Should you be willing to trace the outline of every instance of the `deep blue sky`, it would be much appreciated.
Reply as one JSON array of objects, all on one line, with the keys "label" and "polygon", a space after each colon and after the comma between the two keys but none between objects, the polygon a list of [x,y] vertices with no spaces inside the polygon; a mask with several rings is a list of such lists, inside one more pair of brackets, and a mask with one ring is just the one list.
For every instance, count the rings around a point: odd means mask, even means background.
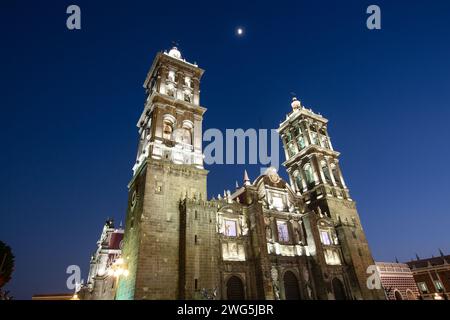
[{"label": "deep blue sky", "polygon": [[[35,1],[1,0],[0,5],[0,91],[2,152],[0,159],[0,239],[10,244],[16,257],[16,270],[8,287],[17,298],[30,298],[33,293],[65,292],[66,266],[80,264],[86,277],[89,258],[107,216],[124,221],[127,199],[127,185],[136,153],[137,131],[135,125],[143,107],[143,81],[156,53],[170,48],[172,39],[179,41],[183,55],[206,70],[202,83],[202,104],[208,108],[203,128],[276,128],[290,110],[290,92],[295,91],[305,104],[330,119],[329,130],[335,148],[342,152],[341,161],[344,176],[357,205],[375,260],[410,260],[416,252],[421,256],[437,255],[438,246],[449,252],[450,152],[449,144],[450,88],[450,3],[446,1],[313,1],[227,2],[163,1]],[[244,166],[209,166],[208,190],[211,195],[233,188],[235,180],[241,180]],[[67,5],[79,4],[82,11],[82,31],[68,31],[65,26]],[[369,31],[365,26],[367,5],[379,4],[382,11],[382,31]],[[245,37],[235,37],[236,26],[245,27]],[[259,165],[248,168],[252,179],[257,177]]]}]

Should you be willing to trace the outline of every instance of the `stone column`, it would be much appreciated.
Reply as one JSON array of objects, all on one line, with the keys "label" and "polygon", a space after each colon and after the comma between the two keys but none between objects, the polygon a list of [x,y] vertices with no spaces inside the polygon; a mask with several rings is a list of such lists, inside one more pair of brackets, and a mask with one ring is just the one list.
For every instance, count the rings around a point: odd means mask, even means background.
[{"label": "stone column", "polygon": [[282,143],[283,143],[283,147],[285,154],[285,156],[286,160],[290,159],[288,150],[288,146],[286,142],[286,137],[284,133],[281,137]]},{"label": "stone column", "polygon": [[327,139],[329,147],[329,149],[334,150],[332,144],[331,145],[331,140],[328,133],[326,126],[324,129]]},{"label": "stone column", "polygon": [[198,105],[200,105],[200,95],[199,84],[199,80],[197,77],[193,77],[192,79],[193,89],[193,104]]},{"label": "stone column", "polygon": [[306,142],[306,146],[308,146],[312,144],[311,135],[309,127],[309,124],[307,120],[302,120],[301,124],[302,123],[304,127],[304,136],[306,137],[305,142]]},{"label": "stone column", "polygon": [[166,94],[166,82],[168,71],[167,67],[166,66],[162,66],[160,70],[159,81],[159,93],[164,94]]},{"label": "stone column", "polygon": [[336,167],[338,172],[341,183],[344,189],[347,189],[347,187],[344,180],[340,167],[339,163],[336,163]]},{"label": "stone column", "polygon": [[318,175],[318,171],[316,170],[316,166],[314,164],[314,156],[311,156],[310,160],[309,158],[309,163],[311,167],[313,175],[314,183],[316,185],[320,184],[319,178]]},{"label": "stone column", "polygon": [[325,158],[329,172],[330,176],[333,186],[337,186],[337,184],[334,177],[331,166],[330,162],[328,157],[325,157]]}]

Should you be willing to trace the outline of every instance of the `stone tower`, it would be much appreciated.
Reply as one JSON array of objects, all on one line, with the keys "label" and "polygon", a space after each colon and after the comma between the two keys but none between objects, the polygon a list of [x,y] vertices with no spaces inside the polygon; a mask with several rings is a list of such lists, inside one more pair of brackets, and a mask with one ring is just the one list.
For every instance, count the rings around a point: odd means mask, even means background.
[{"label": "stone tower", "polygon": [[[344,265],[347,269],[348,279],[347,285],[351,288],[353,299],[385,299],[382,290],[369,290],[366,283],[368,278],[367,267],[375,264],[370,251],[356,208],[355,203],[351,198],[343,177],[339,162],[340,153],[333,149],[327,129],[328,120],[303,106],[295,97],[291,105],[293,110],[280,125],[279,132],[282,139],[287,161],[283,164],[287,170],[293,190],[302,197],[309,210],[327,218],[333,223],[332,230],[336,232],[342,253]],[[317,265],[334,265],[339,256],[338,249],[332,245],[325,234],[319,233],[324,246],[323,253],[317,255]],[[319,281],[326,281],[327,275],[323,268],[321,274],[325,274]]]},{"label": "stone tower", "polygon": [[180,238],[180,231],[185,223],[181,218],[179,205],[181,199],[188,198],[206,199],[206,182],[207,172],[203,167],[202,140],[202,119],[206,109],[200,105],[200,80],[204,71],[195,64],[190,63],[185,60],[178,49],[174,47],[168,52],[158,52],[144,83],[146,98],[143,111],[138,121],[139,139],[136,162],[133,168],[133,176],[128,186],[129,192],[123,254],[130,275],[120,280],[116,299],[176,299],[182,296],[183,277],[184,273],[180,246],[184,243],[184,239]]}]

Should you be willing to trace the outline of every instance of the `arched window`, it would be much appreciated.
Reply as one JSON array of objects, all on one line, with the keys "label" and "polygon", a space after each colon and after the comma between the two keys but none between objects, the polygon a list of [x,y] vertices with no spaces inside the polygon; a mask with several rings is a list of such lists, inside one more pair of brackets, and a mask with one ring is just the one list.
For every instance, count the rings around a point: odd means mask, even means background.
[{"label": "arched window", "polygon": [[303,168],[307,182],[309,188],[313,183],[314,185],[314,176],[312,168],[310,163],[306,163]]},{"label": "arched window", "polygon": [[297,138],[298,145],[300,149],[302,149],[306,146],[305,141],[303,134],[300,134]]},{"label": "arched window", "polygon": [[332,183],[331,177],[329,169],[325,160],[322,160],[321,163],[321,167],[325,177],[326,182],[330,184]]},{"label": "arched window", "polygon": [[294,174],[295,179],[295,183],[298,191],[302,192],[303,190],[302,177],[300,172],[298,171],[297,170]]},{"label": "arched window", "polygon": [[416,297],[413,292],[409,289],[407,289],[406,292],[407,300],[416,300]]},{"label": "arched window", "polygon": [[291,155],[291,157],[295,155],[297,152],[297,150],[294,144],[295,143],[290,142],[288,145],[288,152],[290,157]]},{"label": "arched window", "polygon": [[175,117],[169,114],[165,114],[163,117],[163,138],[168,140],[172,140],[173,139],[172,135],[175,121],[176,121]]},{"label": "arched window", "polygon": [[401,294],[398,290],[395,290],[394,294],[395,298],[395,300],[403,300],[403,298]]},{"label": "arched window", "polygon": [[226,285],[227,287],[227,299],[230,300],[244,300],[245,298],[244,286],[241,279],[239,277],[235,276],[231,276],[228,280]]},{"label": "arched window", "polygon": [[172,133],[173,129],[172,124],[168,121],[164,121],[163,136],[164,139],[170,140],[171,138]]}]

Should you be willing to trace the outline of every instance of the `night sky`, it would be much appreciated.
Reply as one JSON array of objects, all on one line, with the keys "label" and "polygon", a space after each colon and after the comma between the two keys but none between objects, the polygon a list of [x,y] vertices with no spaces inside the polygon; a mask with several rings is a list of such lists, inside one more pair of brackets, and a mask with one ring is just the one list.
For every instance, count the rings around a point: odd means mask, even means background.
[{"label": "night sky", "polygon": [[[144,95],[142,84],[157,52],[171,47],[173,40],[178,41],[183,56],[206,70],[201,86],[201,104],[208,108],[203,124],[206,128],[276,128],[290,110],[291,91],[306,105],[329,119],[329,131],[334,148],[341,152],[341,164],[345,180],[357,205],[374,258],[379,261],[409,261],[417,253],[422,257],[438,255],[438,247],[449,253],[450,151],[449,143],[450,93],[450,1],[272,1],[236,2],[154,1],[34,1],[2,0],[0,4],[0,136],[2,140],[0,163],[0,239],[11,246],[16,257],[16,269],[8,288],[16,298],[29,299],[33,294],[66,292],[66,267],[72,264],[80,265],[86,279],[89,261],[105,219],[112,217],[119,223],[126,216],[127,184],[130,180],[137,147],[137,121],[143,109]],[[241,181],[245,167],[253,181],[259,173],[260,165],[209,165],[208,190],[210,197],[234,187],[235,180]],[[66,7],[71,4],[80,5],[82,14],[82,31],[69,31],[66,27]],[[379,4],[382,15],[382,30],[370,31],[366,28],[366,8],[371,4]],[[242,36],[236,36],[236,27],[245,28]]]}]

